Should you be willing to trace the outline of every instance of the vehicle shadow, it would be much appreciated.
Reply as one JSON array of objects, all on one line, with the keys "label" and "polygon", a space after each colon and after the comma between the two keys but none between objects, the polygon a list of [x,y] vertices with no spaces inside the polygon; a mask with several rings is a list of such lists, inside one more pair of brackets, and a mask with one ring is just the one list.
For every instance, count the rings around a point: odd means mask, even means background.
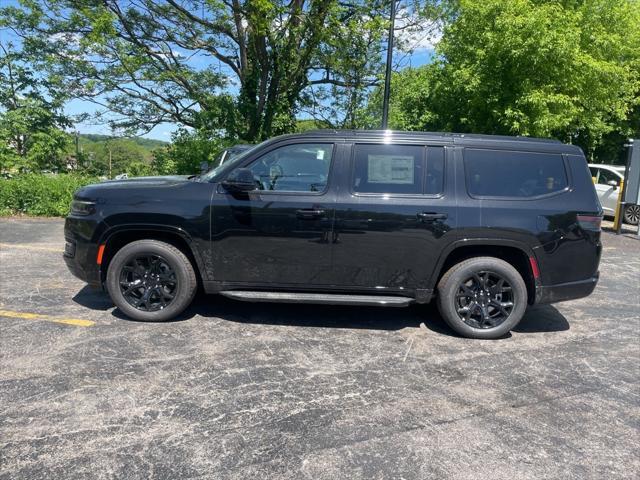
[{"label": "vehicle shadow", "polygon": [[[266,303],[249,303],[229,299],[219,295],[206,295],[199,292],[190,308],[170,322],[180,322],[199,316],[206,318],[217,318],[238,323],[326,328],[388,330],[389,331],[407,328],[420,328],[421,324],[435,333],[450,336],[458,336],[443,320],[434,304],[422,305],[413,305],[407,308],[398,308]],[[520,324],[512,331],[520,333],[535,333],[564,331],[570,328],[568,321],[556,308],[550,305],[530,306]],[[93,310],[107,311],[114,306],[107,293],[86,286],[73,297],[73,301],[80,305]],[[110,314],[120,319],[135,322],[124,315],[119,309],[115,308]]]},{"label": "vehicle shadow", "polygon": [[114,305],[107,293],[97,288],[94,288],[86,285],[73,296],[72,300],[79,305],[94,310],[106,311],[114,306]]},{"label": "vehicle shadow", "polygon": [[217,295],[199,295],[193,305],[185,312],[185,316],[191,317],[197,315],[207,318],[214,317],[238,323],[319,328],[352,329],[397,330],[405,328],[419,328],[424,319],[414,308],[389,308],[354,306],[313,305],[309,304],[285,304],[262,302],[251,303],[233,300]]},{"label": "vehicle shadow", "polygon": [[528,308],[522,320],[512,331],[522,333],[532,333],[555,332],[565,331],[570,329],[570,325],[565,316],[561,313],[552,305],[535,305]]}]

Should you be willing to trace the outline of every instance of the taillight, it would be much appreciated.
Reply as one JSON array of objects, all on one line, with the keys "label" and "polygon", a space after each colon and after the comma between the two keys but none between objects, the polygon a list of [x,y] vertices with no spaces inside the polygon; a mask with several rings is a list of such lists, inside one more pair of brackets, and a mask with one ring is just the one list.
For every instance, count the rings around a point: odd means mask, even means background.
[{"label": "taillight", "polygon": [[601,228],[602,216],[583,215],[577,214],[577,221],[579,226],[585,230],[595,231],[600,232]]}]

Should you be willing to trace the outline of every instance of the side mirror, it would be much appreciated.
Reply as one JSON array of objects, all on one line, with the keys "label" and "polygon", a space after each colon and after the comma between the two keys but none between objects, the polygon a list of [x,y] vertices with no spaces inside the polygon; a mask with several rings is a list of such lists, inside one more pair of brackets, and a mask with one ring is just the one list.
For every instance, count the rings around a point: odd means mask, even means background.
[{"label": "side mirror", "polygon": [[222,186],[229,192],[246,192],[256,190],[257,186],[253,174],[249,168],[239,168],[235,170],[222,182]]},{"label": "side mirror", "polygon": [[208,162],[204,161],[200,163],[200,168],[201,174],[202,174],[206,173],[209,169],[209,165]]},{"label": "side mirror", "polygon": [[608,185],[614,188],[614,190],[618,188],[619,185],[617,181],[615,180],[611,180],[607,182],[607,186]]}]

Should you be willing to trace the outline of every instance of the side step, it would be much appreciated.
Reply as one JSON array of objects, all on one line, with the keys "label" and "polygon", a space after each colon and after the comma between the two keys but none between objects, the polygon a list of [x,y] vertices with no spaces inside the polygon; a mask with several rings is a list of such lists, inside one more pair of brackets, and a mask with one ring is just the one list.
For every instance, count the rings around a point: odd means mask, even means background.
[{"label": "side step", "polygon": [[395,296],[359,295],[338,294],[282,292],[254,291],[243,291],[232,290],[218,292],[223,296],[237,300],[249,302],[297,303],[344,305],[377,306],[405,307],[414,302],[414,298]]}]

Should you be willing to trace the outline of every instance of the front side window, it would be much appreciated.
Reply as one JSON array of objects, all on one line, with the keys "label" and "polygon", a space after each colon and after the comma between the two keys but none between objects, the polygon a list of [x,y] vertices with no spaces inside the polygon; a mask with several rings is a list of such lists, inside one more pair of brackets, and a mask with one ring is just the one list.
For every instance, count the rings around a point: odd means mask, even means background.
[{"label": "front side window", "polygon": [[557,154],[500,150],[476,149],[466,148],[464,155],[464,159],[468,190],[470,194],[475,196],[525,198],[549,194],[563,190],[568,186],[568,182],[562,155]]},{"label": "front side window", "polygon": [[259,190],[270,191],[315,192],[321,192],[325,190],[327,185],[332,157],[333,149],[333,144],[310,144],[300,144],[288,145],[274,149],[259,158],[248,166],[253,174]]},{"label": "front side window", "polygon": [[353,191],[361,193],[415,194],[422,194],[422,187],[424,167],[424,154],[425,148],[421,146],[391,145],[371,145],[361,144],[354,146],[354,160]]},{"label": "front side window", "polygon": [[598,184],[607,185],[610,183],[608,182],[614,181],[618,184],[620,179],[615,173],[605,169],[600,169],[600,174],[597,181]]}]

